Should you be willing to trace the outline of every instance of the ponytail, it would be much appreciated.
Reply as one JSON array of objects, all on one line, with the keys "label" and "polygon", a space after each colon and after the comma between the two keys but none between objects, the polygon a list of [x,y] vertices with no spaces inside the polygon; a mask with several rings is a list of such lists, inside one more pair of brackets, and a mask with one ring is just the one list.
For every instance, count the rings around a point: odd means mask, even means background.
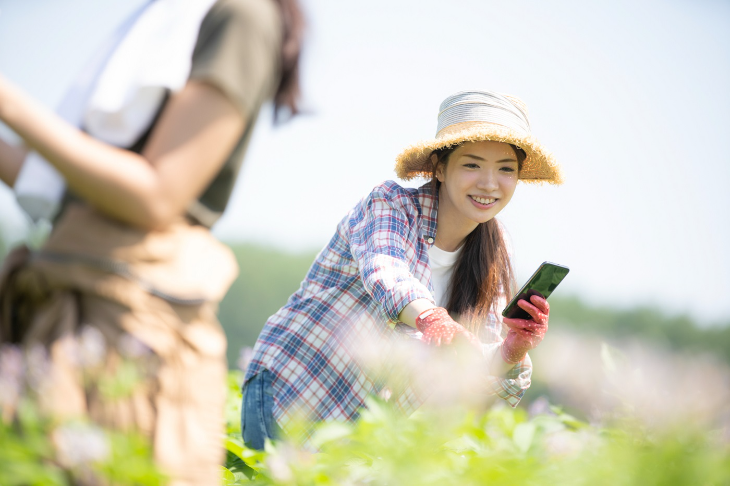
[{"label": "ponytail", "polygon": [[299,64],[305,23],[304,18],[297,0],[274,0],[280,12],[283,26],[283,37],[281,47],[281,77],[274,98],[274,122],[279,123],[282,110],[286,107],[290,118],[300,112],[298,105],[301,93],[300,89]]}]

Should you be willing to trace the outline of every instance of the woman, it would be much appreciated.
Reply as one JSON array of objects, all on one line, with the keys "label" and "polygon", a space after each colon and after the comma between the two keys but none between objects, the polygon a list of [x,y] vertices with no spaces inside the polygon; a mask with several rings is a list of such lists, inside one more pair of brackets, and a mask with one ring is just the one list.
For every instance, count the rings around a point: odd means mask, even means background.
[{"label": "woman", "polygon": [[[356,351],[364,336],[389,341],[405,333],[433,346],[448,346],[455,338],[466,338],[484,357],[484,392],[499,396],[515,407],[530,383],[531,363],[526,352],[539,344],[548,328],[548,302],[537,296],[518,304],[533,317],[529,320],[503,319],[509,331],[502,340],[499,303],[514,286],[510,260],[500,227],[494,217],[509,203],[518,181],[559,184],[563,181],[557,164],[531,135],[526,108],[518,99],[492,92],[460,92],[446,99],[439,108],[437,138],[407,148],[397,159],[396,173],[402,180],[424,175],[433,179],[418,189],[406,189],[391,181],[374,188],[339,224],[336,234],[318,256],[300,288],[278,312],[269,319],[259,337],[245,379],[241,425],[245,442],[252,448],[262,448],[265,437],[275,437],[300,417],[313,421],[355,419],[368,394],[382,394],[384,382],[362,366]],[[389,398],[407,413],[415,409],[422,399],[407,388]]]},{"label": "woman", "polygon": [[[61,188],[67,187],[51,236],[38,253],[19,247],[6,260],[0,279],[0,344],[44,345],[52,361],[53,375],[43,397],[47,410],[62,417],[87,416],[101,425],[138,430],[152,440],[156,461],[175,484],[218,484],[223,455],[221,443],[226,368],[225,337],[215,316],[216,307],[237,272],[233,254],[210,235],[209,229],[225,209],[261,105],[273,98],[275,112],[297,114],[298,70],[302,23],[296,0],[154,0],[123,24],[72,90],[65,112],[79,112],[77,121],[55,115],[0,76],[0,119],[22,139],[22,147],[0,141],[0,178],[11,187],[32,184],[38,178],[24,177],[32,157],[41,157],[62,175]],[[129,334],[150,348],[156,359],[156,372],[140,383],[126,399],[106,399],[98,383],[116,374]],[[95,328],[103,337],[108,351],[99,380],[89,382],[90,371],[79,369],[63,349],[79,335],[82,326]]]}]

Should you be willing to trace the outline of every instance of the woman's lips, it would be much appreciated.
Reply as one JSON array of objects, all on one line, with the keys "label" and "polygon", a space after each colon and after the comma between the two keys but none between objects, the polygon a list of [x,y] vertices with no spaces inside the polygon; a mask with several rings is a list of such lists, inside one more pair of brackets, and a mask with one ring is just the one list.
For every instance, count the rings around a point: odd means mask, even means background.
[{"label": "woman's lips", "polygon": [[494,206],[497,200],[496,198],[490,198],[478,196],[469,196],[470,199],[475,206],[481,209],[488,209]]}]

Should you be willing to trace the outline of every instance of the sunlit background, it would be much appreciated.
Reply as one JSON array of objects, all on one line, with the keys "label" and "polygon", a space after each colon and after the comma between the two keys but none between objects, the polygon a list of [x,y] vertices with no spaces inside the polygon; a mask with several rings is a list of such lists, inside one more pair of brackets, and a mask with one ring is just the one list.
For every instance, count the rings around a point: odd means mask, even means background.
[{"label": "sunlit background", "polygon": [[[372,484],[600,484],[728,484],[730,473],[730,218],[730,156],[723,148],[730,134],[730,3],[726,0],[617,0],[598,2],[535,0],[372,0],[368,2],[301,0],[309,22],[302,72],[306,114],[274,129],[268,105],[259,122],[231,203],[213,232],[232,247],[241,270],[217,314],[228,336],[227,481],[240,466],[240,380],[261,327],[298,286],[317,251],[325,244],[346,212],[376,184],[393,177],[394,158],[407,145],[434,136],[439,103],[454,91],[490,88],[524,98],[530,110],[533,132],[563,165],[567,180],[563,187],[520,187],[501,218],[510,232],[520,284],[544,259],[570,266],[571,272],[551,299],[550,332],[530,354],[534,367],[531,385],[517,409],[494,407],[480,418],[438,406],[460,406],[480,392],[478,364],[440,361],[460,354],[425,354],[410,345],[370,364],[391,366],[396,380],[408,374],[442,402],[404,421],[370,403],[351,433],[324,431],[332,442],[315,459],[286,447],[269,450],[263,471],[284,484],[316,482],[327,476],[332,484],[363,483],[363,458],[372,463],[367,476]],[[111,29],[146,0],[0,0],[0,71],[50,107],[57,105],[78,71]],[[7,412],[22,402],[25,418],[33,417],[15,384],[11,359],[19,350],[0,346],[0,435],[6,439],[0,451],[0,484],[51,484],[46,480],[25,480],[16,471],[37,475],[63,468],[64,448],[56,444],[59,430],[33,426],[18,429]],[[14,243],[38,243],[48,228],[30,226],[7,188],[0,184],[0,261]],[[134,479],[113,484],[140,484],[139,467],[152,467],[151,455],[111,448],[105,460]],[[45,457],[49,436],[59,450],[60,462]],[[27,362],[29,376],[52,377],[40,366]],[[458,450],[459,439],[469,436],[472,449]],[[12,140],[15,136],[0,124],[0,136]],[[83,353],[85,333],[83,328],[76,337]],[[99,446],[85,447],[97,457]],[[226,484],[250,484],[243,478]],[[44,450],[33,456],[32,444]]]},{"label": "sunlit background", "polygon": [[[656,305],[668,314],[687,313],[703,325],[727,321],[730,313],[730,218],[725,214],[730,206],[730,156],[723,148],[730,133],[730,3],[719,0],[618,0],[603,2],[525,0],[505,2],[488,1],[378,0],[359,2],[302,0],[310,24],[303,69],[306,115],[274,130],[268,111],[260,120],[230,207],[214,231],[222,240],[255,242],[294,252],[314,252],[327,242],[340,218],[377,183],[393,177],[394,158],[406,145],[435,135],[437,107],[448,94],[465,89],[493,89],[522,97],[529,106],[533,131],[563,165],[567,183],[559,188],[521,186],[502,217],[512,237],[518,274],[523,281],[544,259],[569,266],[572,271],[558,292],[604,306]],[[99,41],[142,0],[0,0],[0,71],[48,105],[54,106]],[[0,233],[8,243],[26,238],[30,229],[7,188],[0,187]]]}]

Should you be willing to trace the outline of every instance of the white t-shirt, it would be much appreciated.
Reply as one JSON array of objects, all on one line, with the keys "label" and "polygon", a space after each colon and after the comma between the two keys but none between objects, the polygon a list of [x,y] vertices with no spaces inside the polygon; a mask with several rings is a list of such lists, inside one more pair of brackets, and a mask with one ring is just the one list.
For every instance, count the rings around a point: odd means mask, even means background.
[{"label": "white t-shirt", "polygon": [[[428,251],[432,276],[432,282],[434,290],[435,305],[442,307],[446,307],[448,303],[451,278],[458,258],[463,246],[453,252],[447,252],[433,245]],[[502,344],[501,342],[482,343],[482,351],[486,361],[492,366],[496,363],[501,363],[496,366],[502,366],[500,349]]]},{"label": "white t-shirt", "polygon": [[442,307],[446,307],[449,299],[449,286],[456,262],[463,246],[453,252],[448,252],[441,249],[433,244],[428,251],[432,276],[432,282],[434,289],[435,305]]}]

